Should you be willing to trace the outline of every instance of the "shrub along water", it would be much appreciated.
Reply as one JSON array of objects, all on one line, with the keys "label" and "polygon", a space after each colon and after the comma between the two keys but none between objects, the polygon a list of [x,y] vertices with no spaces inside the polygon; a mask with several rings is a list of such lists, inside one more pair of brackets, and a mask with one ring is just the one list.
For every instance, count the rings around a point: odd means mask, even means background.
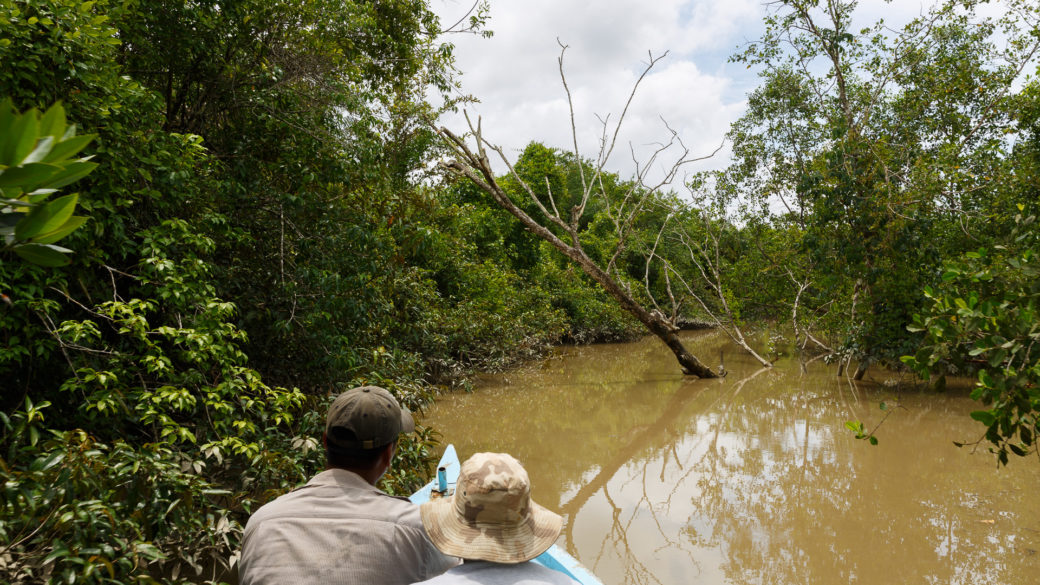
[{"label": "shrub along water", "polygon": [[[591,287],[544,260],[522,272],[511,265],[501,243],[509,225],[482,223],[493,210],[430,191],[420,175],[433,151],[422,119],[437,114],[425,101],[426,87],[453,90],[450,48],[432,39],[438,24],[425,3],[293,2],[195,3],[174,11],[167,3],[48,0],[0,4],[0,101],[0,138],[3,246],[0,267],[0,426],[0,569],[7,582],[198,582],[222,579],[233,564],[242,525],[252,509],[308,478],[324,465],[319,441],[329,397],[354,384],[375,383],[389,388],[411,409],[422,410],[435,384],[455,384],[472,369],[501,367],[587,329],[622,334],[627,326]],[[404,443],[383,488],[405,494],[424,480],[435,434],[422,428]]]},{"label": "shrub along water", "polygon": [[[443,151],[428,122],[460,102],[450,46],[437,41],[438,21],[425,2],[258,0],[190,3],[41,0],[0,3],[0,360],[0,569],[10,582],[167,583],[221,580],[231,565],[249,511],[304,480],[323,466],[320,438],[325,407],[338,391],[364,382],[386,386],[412,410],[421,410],[437,386],[459,385],[473,370],[503,368],[559,342],[622,339],[640,333],[639,325],[568,260],[524,229],[479,187],[429,174]],[[902,353],[918,372],[978,375],[979,419],[1000,458],[1036,451],[1036,237],[1038,84],[1019,79],[1040,43],[1011,16],[977,25],[950,4],[899,34],[943,42],[886,44],[883,33],[847,31],[852,3],[834,1],[827,15],[793,3],[779,3],[763,39],[737,58],[764,69],[764,83],[731,133],[737,160],[729,169],[690,178],[688,197],[624,180],[572,155],[532,142],[501,181],[502,194],[526,213],[540,213],[536,197],[579,211],[573,224],[550,223],[550,233],[569,238],[660,323],[709,317],[735,335],[760,320],[792,325],[800,347],[834,348],[844,356],[895,364]],[[422,429],[403,444],[385,489],[406,494],[426,476],[435,431]],[[797,56],[779,49],[787,35],[841,29],[840,34],[801,38]],[[821,59],[823,75],[789,64]],[[853,69],[864,62],[883,68],[876,78]],[[992,45],[997,29],[1011,39],[1006,52]],[[776,196],[788,197],[784,214],[767,209]],[[587,178],[596,175],[597,197],[587,197]],[[808,25],[821,17],[836,20],[823,29]],[[1031,3],[1008,1],[1035,16]],[[480,31],[484,12],[469,22]]]}]

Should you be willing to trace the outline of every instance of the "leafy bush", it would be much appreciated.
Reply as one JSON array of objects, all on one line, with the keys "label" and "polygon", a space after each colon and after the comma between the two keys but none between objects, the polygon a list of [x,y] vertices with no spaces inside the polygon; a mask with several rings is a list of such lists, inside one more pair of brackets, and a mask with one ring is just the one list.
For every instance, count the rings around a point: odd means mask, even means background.
[{"label": "leafy bush", "polygon": [[924,332],[926,341],[914,356],[904,356],[903,361],[922,375],[944,376],[949,373],[973,374],[979,378],[970,396],[989,407],[971,414],[986,427],[984,439],[990,442],[1001,463],[1007,464],[1009,452],[1022,457],[1035,449],[1040,426],[1040,308],[1040,233],[1037,229],[1036,215],[1015,217],[1016,226],[1006,244],[969,253],[961,260],[948,264],[941,289],[926,289],[926,295],[931,304],[928,313],[915,315],[910,330]]},{"label": "leafy bush", "polygon": [[[317,467],[316,457],[307,457],[306,439],[292,433],[291,423],[305,401],[301,392],[268,387],[245,365],[246,357],[238,347],[244,336],[231,322],[235,306],[215,298],[211,277],[201,256],[212,251],[212,242],[183,220],[168,220],[139,232],[138,264],[117,272],[133,284],[113,291],[112,299],[85,304],[71,297],[61,273],[5,261],[7,311],[25,311],[38,319],[52,343],[26,346],[12,330],[5,331],[8,343],[0,365],[20,372],[58,348],[65,363],[42,376],[15,376],[7,380],[25,383],[20,404],[11,404],[21,384],[11,386],[3,401],[14,408],[1,413],[0,462],[0,537],[6,544],[0,553],[0,562],[13,582],[125,582],[131,575],[145,581],[181,582],[190,571],[194,581],[207,569],[215,576],[225,573],[246,513],[252,505],[300,481]],[[54,267],[69,264],[65,251],[51,245],[84,223],[73,215],[75,195],[43,203],[53,191],[89,173],[96,165],[71,158],[92,139],[67,130],[62,107],[16,114],[4,102],[0,122],[12,131],[0,134],[4,204],[5,245],[29,263]],[[75,311],[80,317],[54,321]]]},{"label": "leafy bush", "polygon": [[0,104],[0,217],[0,233],[4,238],[4,249],[13,251],[24,260],[44,266],[61,266],[70,263],[65,254],[71,250],[54,245],[86,222],[86,216],[73,216],[79,195],[71,194],[47,201],[57,190],[87,175],[97,166],[86,158],[72,158],[93,140],[93,135],[76,136],[76,126],[66,124],[64,108],[56,104],[41,115],[36,109],[19,114],[8,98]]}]

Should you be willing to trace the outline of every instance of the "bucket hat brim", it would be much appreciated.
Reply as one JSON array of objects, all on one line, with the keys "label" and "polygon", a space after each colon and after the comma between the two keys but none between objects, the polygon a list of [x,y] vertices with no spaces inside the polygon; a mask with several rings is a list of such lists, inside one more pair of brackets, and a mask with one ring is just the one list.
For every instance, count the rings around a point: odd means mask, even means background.
[{"label": "bucket hat brim", "polygon": [[470,522],[458,516],[451,498],[441,498],[423,503],[420,508],[423,523],[432,542],[442,553],[466,559],[481,560],[509,564],[524,562],[533,559],[550,548],[554,544],[562,529],[562,517],[531,501],[529,516],[517,525],[482,522]]}]

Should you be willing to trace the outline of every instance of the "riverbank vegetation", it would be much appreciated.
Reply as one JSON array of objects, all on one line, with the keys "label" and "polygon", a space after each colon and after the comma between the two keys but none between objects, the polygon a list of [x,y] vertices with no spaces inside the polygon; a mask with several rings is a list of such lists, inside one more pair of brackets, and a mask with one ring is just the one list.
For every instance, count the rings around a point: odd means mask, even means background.
[{"label": "riverbank vegetation", "polygon": [[[150,2],[0,1],[0,231],[0,381],[0,569],[10,582],[199,582],[224,578],[249,511],[320,470],[322,417],[331,395],[360,382],[385,385],[412,409],[421,409],[437,386],[460,385],[469,372],[505,367],[557,343],[624,339],[642,333],[641,321],[617,302],[619,290],[669,332],[691,319],[710,321],[735,336],[762,323],[791,332],[798,347],[860,364],[909,365],[941,385],[944,374],[978,375],[979,419],[1000,457],[1035,452],[1039,398],[1035,204],[1040,197],[1040,92],[1036,83],[1037,8],[1013,0],[1003,18],[986,22],[953,2],[893,37],[879,27],[853,31],[845,3],[830,2],[826,11],[790,1],[771,17],[766,36],[736,58],[762,70],[762,85],[729,135],[736,156],[732,167],[661,186],[612,174],[599,162],[532,142],[507,172],[492,176],[499,196],[437,168],[453,152],[433,128],[441,108],[464,107],[449,45],[427,3],[347,1]],[[386,489],[405,494],[421,480],[435,432],[424,428],[404,445]],[[501,207],[507,201],[602,268],[618,291],[611,291]],[[486,13],[478,9],[465,25],[480,35]]]},{"label": "riverbank vegetation", "polygon": [[[764,320],[787,326],[798,348],[825,353],[843,369],[856,362],[855,379],[860,380],[872,363],[894,368],[909,365],[941,387],[947,374],[979,376],[976,396],[989,408],[975,413],[1000,460],[1034,451],[1040,393],[1036,386],[1038,325],[1033,258],[1040,177],[1037,173],[1037,66],[1040,47],[1040,10],[1030,2],[1008,1],[999,16],[978,16],[975,2],[944,2],[897,30],[880,21],[865,27],[856,23],[855,2],[778,2],[767,16],[765,33],[732,59],[760,70],[761,86],[749,95],[748,109],[726,135],[733,148],[733,163],[722,170],[700,173],[674,184],[682,167],[696,160],[675,133],[644,162],[632,182],[600,181],[624,115],[612,126],[604,122],[602,147],[587,163],[578,152],[557,155],[557,164],[577,166],[581,184],[568,188],[518,171],[525,157],[501,179],[495,176],[491,156],[510,164],[479,123],[469,122],[469,141],[447,128],[440,129],[453,150],[446,169],[482,190],[526,227],[569,257],[674,352],[684,373],[716,377],[674,337],[679,313],[691,312],[713,323],[766,368],[773,358],[761,355],[742,332],[746,324]],[[666,159],[663,182],[652,181],[644,171]],[[594,199],[602,221],[584,217]],[[567,88],[562,52],[559,71]],[[651,58],[644,76],[660,58]],[[587,253],[585,241],[599,248]]]}]

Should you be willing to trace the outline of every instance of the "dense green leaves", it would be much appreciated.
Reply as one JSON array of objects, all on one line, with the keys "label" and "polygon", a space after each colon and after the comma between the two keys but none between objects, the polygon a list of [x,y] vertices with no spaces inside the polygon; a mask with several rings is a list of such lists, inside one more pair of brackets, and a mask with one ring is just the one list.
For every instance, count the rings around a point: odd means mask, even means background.
[{"label": "dense green leaves", "polygon": [[89,174],[97,165],[86,158],[72,158],[94,139],[94,135],[76,136],[76,126],[66,124],[64,108],[59,104],[51,106],[42,115],[34,109],[21,113],[15,111],[9,99],[0,104],[0,234],[4,239],[4,250],[10,250],[28,262],[49,267],[63,266],[70,263],[66,255],[71,250],[53,245],[81,226],[88,219],[84,216],[73,216],[79,195],[73,194],[47,199],[57,190]]},{"label": "dense green leaves", "polygon": [[743,210],[742,220],[766,217],[779,226],[797,228],[799,256],[797,281],[811,284],[805,291],[808,311],[825,309],[830,316],[823,322],[845,356],[891,364],[915,347],[918,340],[903,327],[922,305],[921,289],[936,284],[943,258],[954,257],[999,230],[1000,202],[1008,201],[1000,179],[1009,180],[1008,151],[1019,133],[1014,120],[1020,108],[1009,97],[1030,67],[1037,44],[1030,27],[1012,11],[989,18],[974,15],[973,4],[943,3],[898,29],[877,21],[864,29],[856,25],[856,3],[837,0],[818,2],[781,2],[772,6],[764,37],[735,58],[761,70],[762,86],[750,95],[748,112],[730,130],[738,163],[715,180],[724,188],[719,194],[729,207]]},{"label": "dense green leaves", "polygon": [[[46,0],[0,3],[0,125],[0,296],[0,543],[0,560],[11,582],[195,582],[224,580],[248,512],[320,469],[322,414],[332,395],[362,381],[387,386],[412,409],[422,409],[435,385],[459,385],[472,370],[503,368],[558,342],[624,338],[637,332],[632,320],[591,281],[470,186],[441,183],[427,172],[438,148],[427,124],[438,115],[428,90],[455,104],[451,48],[436,41],[437,21],[426,2],[315,2],[308,0],[186,3]],[[744,58],[765,68],[763,84],[732,133],[738,163],[731,169],[691,183],[696,203],[604,172],[597,179],[606,196],[587,200],[574,238],[638,299],[681,318],[722,310],[732,324],[792,319],[803,348],[814,332],[854,355],[885,358],[923,348],[908,362],[921,372],[977,375],[978,419],[1001,457],[1036,449],[1036,227],[1025,211],[1011,240],[1014,204],[1035,201],[1040,140],[1038,86],[1017,84],[1014,64],[1034,46],[1010,21],[978,24],[944,8],[935,23],[917,22],[903,45],[838,27],[794,40],[800,57],[848,56],[817,77],[783,54],[779,33],[805,20],[798,3],[787,3],[770,24],[771,35]],[[514,165],[520,178],[564,211],[578,204],[590,163],[533,142]],[[423,429],[404,444],[385,488],[405,494],[422,478],[435,434]],[[528,191],[504,178],[509,197],[531,214],[538,210]],[[1013,41],[1003,54],[991,44],[997,29]],[[784,213],[767,212],[780,196]],[[915,311],[917,333],[904,330]]]},{"label": "dense green leaves", "polygon": [[1040,336],[1040,244],[1034,215],[1016,217],[1016,225],[1006,242],[991,249],[979,249],[947,265],[940,288],[926,291],[930,302],[927,312],[916,315],[910,329],[924,333],[926,341],[915,355],[903,357],[903,361],[924,376],[942,376],[952,373],[975,375],[977,380],[971,396],[988,407],[970,415],[986,427],[984,439],[992,444],[1001,463],[1007,463],[1009,452],[1020,456],[1036,450],[1035,439],[1040,428],[1040,355],[1035,350]]},{"label": "dense green leaves", "polygon": [[[453,91],[450,49],[434,42],[438,23],[424,2],[370,2],[120,3],[49,0],[0,4],[0,96],[12,96],[0,111],[5,258],[0,267],[0,376],[4,381],[0,443],[0,529],[5,546],[0,559],[12,582],[193,582],[226,580],[247,513],[321,469],[322,415],[332,395],[350,384],[378,383],[418,411],[430,399],[431,383],[454,384],[475,368],[498,368],[542,350],[568,333],[581,338],[586,327],[623,336],[624,320],[569,322],[554,284],[567,281],[567,295],[591,290],[554,271],[534,286],[500,246],[497,226],[487,230],[486,248],[470,239],[490,213],[486,205],[458,206],[430,190],[423,174],[433,151],[426,120],[438,114],[424,99],[427,90]],[[412,490],[425,472],[435,434],[423,429],[399,448],[399,460],[383,487],[398,494]],[[53,192],[77,180],[78,196]],[[76,134],[66,116],[90,134]],[[597,297],[603,314],[617,315]]]}]

